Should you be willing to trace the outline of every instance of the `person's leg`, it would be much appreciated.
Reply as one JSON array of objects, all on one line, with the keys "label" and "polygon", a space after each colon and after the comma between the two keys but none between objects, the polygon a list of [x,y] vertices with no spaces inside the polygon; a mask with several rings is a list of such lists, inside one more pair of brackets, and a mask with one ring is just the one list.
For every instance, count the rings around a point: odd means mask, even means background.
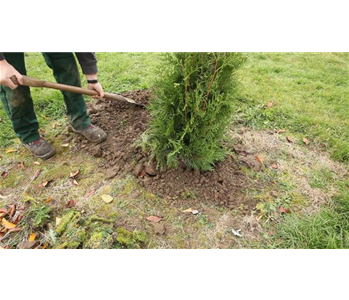
[{"label": "person's leg", "polygon": [[[13,128],[16,134],[21,140],[23,142],[27,144],[38,140],[40,137],[38,130],[39,126],[34,110],[33,103],[30,93],[29,87],[23,86],[18,86],[14,91],[7,87],[0,86],[0,94],[3,105],[7,114],[11,120]],[[17,71],[23,75],[26,75],[26,71],[24,59],[24,53],[3,53],[6,59]]]},{"label": "person's leg", "polygon": [[[54,76],[57,82],[60,83],[75,86],[81,86],[80,76],[79,73],[75,57],[73,53],[43,53],[43,55],[47,64],[53,71]],[[88,127],[92,123],[87,113],[85,101],[82,95],[69,92],[62,92],[67,109],[67,115],[70,123],[74,129],[78,130],[82,130]]]}]

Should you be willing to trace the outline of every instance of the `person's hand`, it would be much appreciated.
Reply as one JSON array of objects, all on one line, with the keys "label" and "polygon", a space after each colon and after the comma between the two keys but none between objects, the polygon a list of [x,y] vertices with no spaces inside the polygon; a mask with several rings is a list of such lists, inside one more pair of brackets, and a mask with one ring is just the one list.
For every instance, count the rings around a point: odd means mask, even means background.
[{"label": "person's hand", "polygon": [[12,89],[15,89],[19,86],[12,82],[12,80],[10,78],[13,76],[15,76],[20,84],[24,84],[23,83],[22,75],[11,65],[5,60],[1,60],[0,63],[0,85],[2,85],[8,87]]},{"label": "person's hand", "polygon": [[[99,82],[95,83],[89,83],[88,85],[88,89],[91,90],[97,91],[99,94],[100,95],[92,96],[95,99],[102,99],[104,96],[104,92],[102,86]],[[97,79],[97,74],[93,74],[95,75],[86,75],[87,80],[92,80]]]},{"label": "person's hand", "polygon": [[94,99],[102,99],[104,96],[104,92],[102,87],[100,83],[97,83],[93,84],[88,84],[88,89],[97,91],[99,94],[100,95],[92,96]]}]

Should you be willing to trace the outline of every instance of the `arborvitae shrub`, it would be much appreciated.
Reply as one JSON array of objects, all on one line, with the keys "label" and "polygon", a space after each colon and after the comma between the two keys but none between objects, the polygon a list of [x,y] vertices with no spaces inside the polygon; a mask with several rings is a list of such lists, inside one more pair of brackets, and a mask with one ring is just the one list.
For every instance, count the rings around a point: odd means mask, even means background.
[{"label": "arborvitae shrub", "polygon": [[214,163],[223,159],[226,151],[222,145],[224,134],[230,122],[236,96],[237,81],[235,72],[243,63],[245,59],[241,53],[175,53],[166,55],[159,71],[159,78],[155,85],[155,95],[152,100],[149,107],[152,117],[148,131],[143,135],[143,144],[149,146],[152,152],[152,156],[158,162],[158,166],[164,166],[176,167],[181,160],[188,166],[200,170],[213,170]]}]

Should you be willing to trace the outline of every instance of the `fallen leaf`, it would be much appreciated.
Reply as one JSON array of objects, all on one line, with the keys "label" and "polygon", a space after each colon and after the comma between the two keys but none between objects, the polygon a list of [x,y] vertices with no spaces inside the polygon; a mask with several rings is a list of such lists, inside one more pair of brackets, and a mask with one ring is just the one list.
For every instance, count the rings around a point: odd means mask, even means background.
[{"label": "fallen leaf", "polygon": [[232,229],[232,232],[235,236],[242,237],[241,230],[241,229],[236,230]]},{"label": "fallen leaf", "polygon": [[150,216],[146,217],[146,221],[147,220],[151,222],[157,223],[161,221],[163,218],[161,218],[157,216]]},{"label": "fallen leaf", "polygon": [[276,133],[278,134],[283,133],[285,133],[287,131],[283,129],[279,129]]},{"label": "fallen leaf", "polygon": [[8,172],[7,171],[3,171],[1,174],[1,176],[4,180],[8,175]]},{"label": "fallen leaf", "polygon": [[73,183],[73,185],[78,186],[79,184],[74,178]]},{"label": "fallen leaf", "polygon": [[38,161],[34,162],[34,165],[40,165],[40,162],[36,162]]},{"label": "fallen leaf", "polygon": [[48,187],[48,185],[54,180],[48,180],[50,181],[43,182],[43,183],[39,185],[39,187],[44,188]]},{"label": "fallen leaf", "polygon": [[273,169],[278,169],[278,168],[277,164],[272,164],[271,167]]},{"label": "fallen leaf", "polygon": [[75,178],[79,175],[80,171],[81,170],[77,170],[77,171],[73,173],[71,171],[70,176],[70,178],[74,179]]},{"label": "fallen leaf", "polygon": [[267,104],[267,108],[269,108],[273,107],[273,103],[272,102],[268,102]]},{"label": "fallen leaf", "polygon": [[69,147],[69,143],[65,143],[65,144],[60,145],[65,148]]},{"label": "fallen leaf", "polygon": [[109,196],[111,195],[106,195],[105,194],[101,195],[102,200],[106,203],[111,203],[113,201],[113,197]]},{"label": "fallen leaf", "polygon": [[280,212],[283,213],[290,213],[290,210],[289,209],[285,209],[285,208],[281,206],[279,209]]},{"label": "fallen leaf", "polygon": [[52,199],[50,197],[46,199],[46,203],[52,202],[51,201]]},{"label": "fallen leaf", "polygon": [[47,243],[40,249],[46,249],[48,245],[48,243]]},{"label": "fallen leaf", "polygon": [[55,223],[56,221],[56,226],[58,226],[61,222],[61,218],[56,217]]},{"label": "fallen leaf", "polygon": [[42,169],[40,169],[36,171],[32,180],[34,181],[40,174],[42,171]]},{"label": "fallen leaf", "polygon": [[27,241],[32,242],[35,240],[36,236],[36,235],[34,232],[30,234],[29,239],[29,240]]},{"label": "fallen leaf", "polygon": [[25,169],[24,162],[20,162],[18,165],[18,169],[19,168],[23,170]]},{"label": "fallen leaf", "polygon": [[75,205],[75,201],[74,200],[70,200],[67,204],[66,207],[69,208],[76,206]]},{"label": "fallen leaf", "polygon": [[6,151],[6,155],[7,154],[13,153],[18,151],[14,149],[10,149]]},{"label": "fallen leaf", "polygon": [[191,208],[187,209],[181,212],[185,213],[188,213],[189,214],[193,212],[193,210],[194,209]]},{"label": "fallen leaf", "polygon": [[306,138],[303,138],[303,142],[307,145],[309,145],[310,144],[310,140]]},{"label": "fallen leaf", "polygon": [[10,206],[9,213],[10,218],[12,218],[16,212],[16,205],[14,204]]},{"label": "fallen leaf", "polygon": [[31,249],[35,247],[38,243],[38,241],[23,241],[19,244],[18,244],[17,248],[22,249]]},{"label": "fallen leaf", "polygon": [[0,213],[0,219],[1,219],[7,214],[4,212],[2,213]]},{"label": "fallen leaf", "polygon": [[286,140],[290,143],[293,143],[294,142],[292,138],[288,136],[286,136]]},{"label": "fallen leaf", "polygon": [[263,160],[259,155],[255,155],[255,156],[260,163],[261,164],[263,165],[264,163],[263,164]]},{"label": "fallen leaf", "polygon": [[145,169],[144,168],[140,174],[140,177],[144,178],[147,174]]},{"label": "fallen leaf", "polygon": [[86,193],[84,197],[87,197],[85,198],[89,197],[95,193],[95,190],[93,189],[91,190],[90,191]]},{"label": "fallen leaf", "polygon": [[2,220],[2,225],[7,229],[12,229],[16,227],[16,225],[7,221],[4,217]]},{"label": "fallen leaf", "polygon": [[17,227],[15,228],[11,229],[7,232],[18,232],[23,230],[23,227]]}]

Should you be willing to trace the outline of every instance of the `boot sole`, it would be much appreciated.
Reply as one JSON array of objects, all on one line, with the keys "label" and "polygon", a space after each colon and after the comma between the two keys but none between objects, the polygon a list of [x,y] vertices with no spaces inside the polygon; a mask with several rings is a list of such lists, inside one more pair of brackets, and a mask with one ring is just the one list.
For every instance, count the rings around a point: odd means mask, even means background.
[{"label": "boot sole", "polygon": [[54,156],[56,153],[55,149],[52,150],[52,151],[42,156],[38,156],[33,154],[34,156],[41,159],[46,160]]}]

